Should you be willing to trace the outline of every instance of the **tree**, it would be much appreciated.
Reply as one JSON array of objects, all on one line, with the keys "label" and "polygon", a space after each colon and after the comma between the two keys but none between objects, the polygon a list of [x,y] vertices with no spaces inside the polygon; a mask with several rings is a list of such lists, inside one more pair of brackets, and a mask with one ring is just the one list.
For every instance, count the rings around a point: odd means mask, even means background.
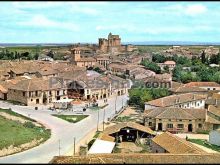
[{"label": "tree", "polygon": [[37,60],[38,60],[39,56],[39,54],[37,52],[34,56],[34,59]]},{"label": "tree", "polygon": [[141,65],[145,66],[145,68],[153,71],[158,74],[161,73],[161,69],[155,62],[151,62],[145,59],[145,61],[144,59],[141,63]]},{"label": "tree", "polygon": [[204,65],[207,61],[206,56],[204,51],[203,49],[201,56],[201,60]]},{"label": "tree", "polygon": [[213,64],[220,64],[220,53],[216,54],[218,55],[212,55],[210,58],[209,63],[211,64],[215,63]]},{"label": "tree", "polygon": [[174,80],[179,81],[177,82],[181,82],[181,76],[182,66],[180,65],[176,65],[176,66],[173,70],[173,76]]}]

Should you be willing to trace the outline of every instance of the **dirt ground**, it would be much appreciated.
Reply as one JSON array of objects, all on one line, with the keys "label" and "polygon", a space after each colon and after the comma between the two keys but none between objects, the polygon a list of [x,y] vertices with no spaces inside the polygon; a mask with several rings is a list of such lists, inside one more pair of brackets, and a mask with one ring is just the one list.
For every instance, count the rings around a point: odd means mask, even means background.
[{"label": "dirt ground", "polygon": [[136,145],[135,143],[131,142],[122,142],[121,144],[120,142],[118,148],[121,148],[121,153],[125,153],[138,152],[142,151],[142,148],[137,146]]},{"label": "dirt ground", "polygon": [[7,119],[15,121],[18,121],[23,124],[26,122],[31,122],[36,126],[42,127],[41,126],[41,125],[35,122],[34,122],[27,120],[23,119],[23,118],[12,115],[9,114],[4,112],[0,112],[0,115],[6,118]]},{"label": "dirt ground", "polygon": [[136,111],[135,107],[127,107],[120,115],[126,116],[133,115],[137,115],[140,114]]}]

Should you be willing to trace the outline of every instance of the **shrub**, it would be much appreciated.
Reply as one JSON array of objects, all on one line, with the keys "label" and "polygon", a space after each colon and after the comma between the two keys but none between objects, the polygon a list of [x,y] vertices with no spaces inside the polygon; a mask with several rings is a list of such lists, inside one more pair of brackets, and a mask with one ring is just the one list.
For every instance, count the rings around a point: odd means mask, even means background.
[{"label": "shrub", "polygon": [[31,122],[25,122],[23,125],[24,127],[29,128],[34,128],[36,126]]}]

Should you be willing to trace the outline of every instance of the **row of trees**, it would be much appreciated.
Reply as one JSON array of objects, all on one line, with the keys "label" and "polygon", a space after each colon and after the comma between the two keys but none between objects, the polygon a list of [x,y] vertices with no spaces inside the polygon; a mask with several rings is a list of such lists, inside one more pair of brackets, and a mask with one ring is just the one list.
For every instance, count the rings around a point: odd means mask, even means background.
[{"label": "row of trees", "polygon": [[146,59],[142,61],[141,64],[141,65],[145,66],[145,68],[153,71],[158,74],[162,73],[161,72],[161,68],[154,62],[150,62],[150,61]]},{"label": "row of trees", "polygon": [[0,59],[3,60],[11,60],[20,59],[24,59],[29,60],[38,59],[39,55],[38,53],[32,54],[28,52],[21,52],[21,53],[16,51],[12,52],[14,51],[10,51],[7,49],[2,49],[4,50],[0,51]]},{"label": "row of trees", "polygon": [[143,110],[144,108],[144,103],[148,101],[149,101],[163,97],[170,95],[170,93],[167,89],[163,88],[131,88],[129,91],[129,99],[130,97],[129,102],[128,100],[129,105],[136,105],[140,106]]}]

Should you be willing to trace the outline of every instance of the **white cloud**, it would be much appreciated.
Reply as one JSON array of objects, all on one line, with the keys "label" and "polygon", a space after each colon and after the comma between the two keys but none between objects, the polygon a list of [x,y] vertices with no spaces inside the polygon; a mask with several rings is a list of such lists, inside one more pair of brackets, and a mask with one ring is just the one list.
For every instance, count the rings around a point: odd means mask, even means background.
[{"label": "white cloud", "polygon": [[69,30],[76,31],[80,30],[79,29],[78,25],[75,24],[70,22],[62,22],[54,21],[49,19],[43,15],[37,15],[33,16],[30,20],[26,21],[18,22],[19,25],[25,26],[38,27],[42,27],[47,28],[45,27],[54,28],[59,28]]},{"label": "white cloud", "polygon": [[207,7],[203,5],[199,4],[194,4],[196,5],[188,5],[185,10],[185,13],[189,15],[196,15],[205,13],[207,11]]}]

